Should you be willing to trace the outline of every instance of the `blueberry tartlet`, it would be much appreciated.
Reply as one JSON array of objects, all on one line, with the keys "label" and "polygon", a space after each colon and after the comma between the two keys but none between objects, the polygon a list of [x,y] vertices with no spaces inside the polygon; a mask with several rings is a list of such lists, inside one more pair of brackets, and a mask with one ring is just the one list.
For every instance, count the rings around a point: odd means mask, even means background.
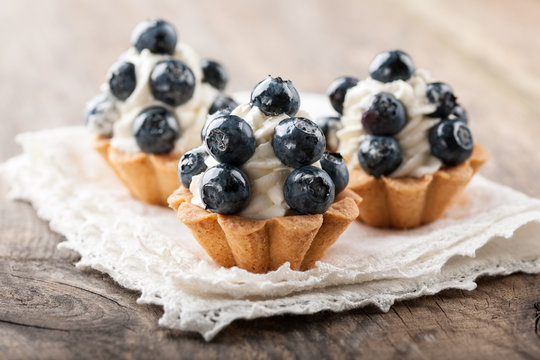
[{"label": "blueberry tartlet", "polygon": [[293,270],[304,270],[312,267],[358,215],[359,196],[345,188],[348,182],[348,170],[342,157],[337,153],[325,152],[325,139],[321,128],[309,119],[309,115],[300,110],[300,97],[291,82],[269,76],[254,87],[249,104],[240,105],[230,112],[221,112],[209,117],[201,132],[204,144],[187,152],[178,162],[178,173],[182,186],[169,197],[169,205],[176,210],[180,220],[189,227],[196,239],[218,265],[226,267],[237,266],[252,272],[261,273],[276,269],[287,261]]},{"label": "blueberry tartlet", "polygon": [[118,60],[109,70],[106,83],[102,85],[100,94],[87,103],[85,121],[89,129],[97,135],[94,146],[136,198],[152,204],[167,205],[167,197],[180,185],[176,173],[176,164],[182,153],[200,144],[199,134],[208,114],[236,106],[235,101],[221,93],[227,82],[227,74],[219,63],[209,60],[201,60],[191,47],[180,41],[172,25],[162,20],[142,22],[134,29],[131,40],[132,46],[120,56]]},{"label": "blueberry tartlet", "polygon": [[363,199],[360,209],[359,219],[370,225],[380,227],[409,228],[433,221],[440,217],[453,199],[465,186],[487,159],[487,153],[481,146],[475,145],[469,128],[467,113],[459,104],[453,90],[448,84],[434,80],[426,70],[416,69],[412,60],[404,51],[394,50],[376,55],[369,68],[369,77],[361,81],[351,77],[340,77],[329,86],[328,93],[331,104],[340,115],[340,128],[337,132],[338,149],[347,163],[350,173],[349,189],[360,195]]}]

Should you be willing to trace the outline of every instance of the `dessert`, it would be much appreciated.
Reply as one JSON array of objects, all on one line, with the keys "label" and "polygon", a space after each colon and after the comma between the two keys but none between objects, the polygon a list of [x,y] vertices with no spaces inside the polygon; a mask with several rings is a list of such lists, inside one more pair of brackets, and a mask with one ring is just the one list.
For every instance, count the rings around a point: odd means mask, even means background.
[{"label": "dessert", "polygon": [[101,88],[101,92],[86,105],[85,121],[89,129],[96,135],[94,146],[112,168],[134,197],[151,204],[167,205],[166,199],[179,184],[176,174],[176,164],[182,153],[200,144],[199,133],[208,114],[237,106],[233,99],[222,94],[227,82],[227,75],[224,68],[217,62],[209,60],[201,60],[191,47],[178,40],[175,29],[164,20],[141,22],[132,33],[132,46],[122,54],[109,71],[107,81]]},{"label": "dessert", "polygon": [[169,204],[177,213],[180,220],[189,227],[196,239],[218,265],[226,267],[237,266],[252,272],[260,273],[276,269],[287,261],[293,270],[305,270],[313,266],[346,228],[358,215],[359,196],[345,189],[348,181],[348,170],[342,157],[338,154],[325,152],[325,139],[321,130],[300,107],[300,97],[290,81],[268,77],[255,86],[251,94],[251,103],[237,106],[230,114],[222,113],[209,117],[202,131],[203,145],[184,154],[178,165],[178,173],[183,185],[169,197]]},{"label": "dessert", "polygon": [[409,228],[433,221],[441,216],[450,203],[487,159],[487,153],[480,145],[474,145],[472,135],[467,125],[468,121],[467,113],[458,103],[450,85],[434,80],[428,71],[416,68],[411,58],[403,51],[395,50],[382,53],[375,57],[369,68],[370,76],[361,82],[351,77],[340,77],[329,86],[328,93],[332,107],[341,115],[341,129],[337,130],[338,150],[343,156],[350,171],[349,189],[363,197],[358,219],[370,225],[380,227]]}]

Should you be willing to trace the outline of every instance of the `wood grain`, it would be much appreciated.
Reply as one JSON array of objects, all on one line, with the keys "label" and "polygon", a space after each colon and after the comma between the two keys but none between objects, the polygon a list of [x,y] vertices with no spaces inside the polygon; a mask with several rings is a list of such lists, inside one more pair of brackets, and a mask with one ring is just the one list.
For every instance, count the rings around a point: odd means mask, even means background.
[{"label": "wood grain", "polygon": [[[500,1],[429,1],[295,1],[249,2],[244,0],[220,1],[109,1],[74,2],[66,0],[2,2],[0,16],[0,80],[0,113],[3,121],[0,136],[0,161],[20,152],[12,139],[19,132],[81,123],[84,103],[96,92],[109,66],[128,44],[131,29],[140,19],[163,16],[176,24],[181,38],[195,47],[202,56],[221,60],[230,71],[230,91],[247,90],[268,73],[292,79],[300,92],[324,92],[331,80],[343,74],[365,77],[370,59],[380,50],[399,47],[412,54],[418,67],[431,69],[434,76],[450,83],[469,112],[476,141],[487,147],[492,156],[482,174],[534,196],[540,197],[540,153],[537,140],[540,135],[540,43],[539,30],[540,2],[532,0]],[[156,324],[163,311],[158,307],[136,304],[138,294],[119,287],[106,275],[73,267],[78,255],[55,247],[63,237],[50,231],[47,223],[39,219],[28,203],[6,201],[3,194],[0,198],[0,359],[55,358],[224,358],[291,359],[295,358],[516,359],[540,359],[540,335],[534,331],[539,311],[534,305],[540,302],[539,274],[480,279],[478,289],[469,293],[450,289],[434,296],[398,303],[386,315],[370,307],[343,313],[323,313],[307,316],[284,316],[252,321],[237,321],[208,345],[198,335],[161,329]]]}]

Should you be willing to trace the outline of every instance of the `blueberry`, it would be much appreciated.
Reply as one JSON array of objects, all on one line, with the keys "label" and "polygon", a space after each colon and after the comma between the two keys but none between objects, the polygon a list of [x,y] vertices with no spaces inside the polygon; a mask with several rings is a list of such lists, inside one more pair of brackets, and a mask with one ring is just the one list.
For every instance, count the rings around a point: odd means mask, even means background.
[{"label": "blueberry", "polygon": [[427,115],[430,117],[439,118],[444,118],[448,116],[452,111],[456,105],[456,97],[454,96],[452,88],[448,85],[444,83],[440,82],[435,82],[427,85],[426,95],[430,103],[437,105],[436,110],[432,113]]},{"label": "blueberry", "polygon": [[230,114],[230,111],[227,109],[223,110],[221,110],[207,116],[207,117],[203,126],[201,130],[201,141],[203,141],[203,143],[206,136],[208,127],[213,121],[220,117],[225,116]]},{"label": "blueberry", "polygon": [[222,214],[233,214],[238,212],[245,208],[249,201],[251,190],[249,181],[246,175],[239,169],[228,164],[219,164],[206,170],[202,177],[200,190],[203,203],[206,205],[206,209]]},{"label": "blueberry", "polygon": [[331,151],[336,151],[339,145],[339,140],[337,136],[337,131],[343,127],[339,117],[321,117],[314,120],[314,121],[321,129],[325,137],[326,143],[326,148]]},{"label": "blueberry", "polygon": [[178,163],[178,169],[177,167],[178,176],[183,186],[187,188],[190,186],[193,176],[199,175],[207,169],[207,164],[206,166],[205,161],[208,156],[205,148],[202,145],[187,152],[183,155]]},{"label": "blueberry", "polygon": [[284,113],[290,116],[294,116],[300,107],[300,96],[290,80],[284,81],[279,77],[275,78],[268,76],[267,78],[257,84],[254,88],[251,94],[251,103],[259,108],[265,114],[271,116],[276,116]]},{"label": "blueberry", "polygon": [[216,119],[223,116],[230,115],[232,111],[232,109],[228,107],[224,107],[224,108],[218,110],[208,115],[203,126],[201,130],[201,139],[204,143],[204,140],[206,136],[209,125]]},{"label": "blueberry", "polygon": [[209,60],[202,60],[201,64],[203,73],[203,77],[202,82],[208,83],[213,87],[221,91],[225,89],[228,79],[227,73],[225,69],[222,65],[215,61]]},{"label": "blueberry", "polygon": [[326,171],[332,180],[335,186],[335,193],[337,194],[344,190],[348,183],[349,179],[349,173],[347,167],[343,158],[339,153],[335,153],[325,152],[322,157],[320,161],[321,166],[324,171]]},{"label": "blueberry", "polygon": [[135,67],[132,63],[128,62],[119,62],[114,64],[109,71],[108,80],[110,91],[117,99],[123,101],[127,99],[131,94],[134,90],[136,86],[136,80]]},{"label": "blueberry", "polygon": [[369,71],[371,78],[385,83],[397,80],[406,80],[410,79],[415,70],[414,64],[411,58],[404,52],[400,50],[392,50],[394,51],[389,51],[378,54],[372,61],[369,67]]},{"label": "blueberry", "polygon": [[400,146],[394,138],[382,136],[370,136],[360,144],[358,152],[358,160],[363,169],[369,174],[377,178],[388,175],[395,171],[398,168],[402,161],[402,156]]},{"label": "blueberry", "polygon": [[206,130],[207,133],[204,139],[204,144],[209,153],[219,162],[226,163],[237,166],[242,165],[255,153],[256,143],[253,131],[250,125],[241,118],[233,115],[225,115],[216,118],[209,124]]},{"label": "blueberry", "polygon": [[318,125],[308,119],[299,117],[284,119],[276,126],[272,140],[272,144],[275,155],[287,166],[297,168],[311,164],[319,160],[323,155],[326,144],[323,132]]},{"label": "blueberry", "polygon": [[190,100],[193,95],[195,88],[195,76],[189,67],[180,61],[174,60],[166,60],[156,64],[150,75],[150,88],[152,93],[155,98],[171,106],[178,106],[183,104]]},{"label": "blueberry", "polygon": [[456,104],[456,105],[452,110],[449,117],[453,119],[461,121],[465,123],[468,123],[468,115],[466,111],[463,107],[458,104]]},{"label": "blueberry", "polygon": [[392,95],[387,93],[379,93],[373,96],[369,108],[363,112],[361,121],[364,129],[370,134],[375,135],[390,136],[396,134],[405,126],[407,117],[405,108],[401,102]]},{"label": "blueberry", "polygon": [[351,77],[345,77],[336,78],[330,85],[327,91],[328,96],[331,104],[334,109],[341,114],[343,113],[343,106],[346,94],[349,89],[357,85],[358,79]]},{"label": "blueberry", "polygon": [[143,152],[155,154],[166,154],[173,150],[176,141],[180,135],[180,131],[178,122],[175,116],[168,110],[162,107],[156,106],[145,109],[137,116],[133,122],[132,131],[138,145]]},{"label": "blueberry", "polygon": [[220,94],[219,94],[214,100],[209,110],[208,114],[213,114],[218,111],[225,110],[229,109],[229,113],[233,110],[238,106],[238,104],[235,100],[230,97]]},{"label": "blueberry", "polygon": [[112,137],[113,133],[113,126],[115,122],[120,116],[116,107],[114,99],[108,93],[103,93],[94,97],[87,103],[85,113],[85,123],[91,130],[93,132],[105,137]]},{"label": "blueberry", "polygon": [[148,21],[144,21],[138,24],[133,31],[131,37],[131,41],[134,47],[140,52],[144,49],[148,49],[150,52],[160,54],[173,54],[175,50],[177,41],[177,35],[174,27],[170,24],[162,20],[150,20]]},{"label": "blueberry", "polygon": [[473,150],[474,145],[472,135],[468,127],[464,122],[458,120],[444,119],[429,130],[429,141],[431,148],[431,154],[441,160],[446,166],[454,166],[464,162],[469,158]]},{"label": "blueberry", "polygon": [[329,175],[322,169],[312,166],[305,166],[293,171],[287,178],[285,182],[283,191],[285,199],[290,208],[300,214],[322,214],[328,209],[334,200],[335,194],[335,186]]}]

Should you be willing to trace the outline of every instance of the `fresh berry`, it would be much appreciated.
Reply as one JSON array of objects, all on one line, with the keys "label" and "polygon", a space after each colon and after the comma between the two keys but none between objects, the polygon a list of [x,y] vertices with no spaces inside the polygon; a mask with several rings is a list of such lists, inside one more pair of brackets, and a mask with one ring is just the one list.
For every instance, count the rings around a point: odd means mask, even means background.
[{"label": "fresh berry", "polygon": [[203,143],[207,133],[207,130],[210,124],[216,119],[223,116],[230,115],[230,111],[228,109],[224,109],[208,115],[203,126],[201,130],[201,141],[202,139]]},{"label": "fresh berry", "polygon": [[449,117],[449,118],[461,121],[465,123],[468,123],[468,115],[466,111],[463,107],[458,104],[456,104],[456,105],[453,109]]},{"label": "fresh berry", "polygon": [[155,106],[144,110],[141,114],[136,117],[133,123],[132,131],[138,145],[143,152],[155,154],[166,154],[173,150],[176,141],[180,135],[180,131],[178,122],[175,116],[168,110],[162,107]]},{"label": "fresh berry", "polygon": [[465,122],[457,120],[444,119],[429,130],[429,140],[431,148],[431,154],[441,160],[446,166],[454,166],[464,162],[469,158],[473,150],[474,145],[472,135]]},{"label": "fresh berry", "polygon": [[346,94],[349,89],[357,85],[358,79],[351,77],[341,77],[334,80],[330,85],[327,91],[328,96],[331,104],[334,109],[341,114],[343,113],[343,106]]},{"label": "fresh berry", "polygon": [[432,113],[428,115],[429,117],[440,118],[444,118],[451,114],[456,105],[456,97],[454,96],[452,88],[448,85],[444,83],[440,82],[435,82],[427,85],[426,95],[430,103],[434,104],[437,106],[436,110]]},{"label": "fresh berry", "polygon": [[290,116],[294,116],[298,110],[300,105],[300,96],[290,80],[285,81],[279,77],[275,78],[268,76],[267,78],[257,84],[254,88],[251,94],[251,101],[253,105],[258,107],[265,114],[271,116],[276,116],[284,113]]},{"label": "fresh berry", "polygon": [[285,182],[283,191],[285,199],[290,208],[300,214],[322,214],[328,209],[334,200],[335,194],[335,186],[329,175],[323,170],[314,166],[305,166],[293,171],[287,178]]},{"label": "fresh berry", "polygon": [[178,163],[178,169],[177,167],[178,176],[181,182],[184,187],[189,188],[193,177],[202,173],[207,169],[207,164],[206,166],[205,161],[208,155],[204,146],[200,146],[187,152],[183,155]]},{"label": "fresh berry", "polygon": [[369,107],[362,115],[362,123],[363,127],[368,133],[373,135],[390,136],[398,133],[406,124],[406,110],[402,103],[392,95],[387,93],[378,93],[372,97],[371,103]]},{"label": "fresh berry", "polygon": [[203,77],[202,82],[208,83],[213,87],[220,91],[225,89],[228,79],[227,73],[225,69],[222,65],[215,61],[209,60],[203,60],[201,63],[203,73]]},{"label": "fresh berry", "polygon": [[183,104],[190,100],[193,95],[195,88],[195,78],[193,73],[189,67],[180,61],[174,60],[166,60],[156,64],[150,75],[150,88],[152,93],[155,98],[171,106],[178,106]]},{"label": "fresh berry", "polygon": [[209,125],[216,119],[223,116],[230,115],[232,111],[232,109],[228,107],[224,107],[224,108],[218,110],[208,115],[203,126],[201,130],[201,139],[204,143],[204,140],[206,136]]},{"label": "fresh berry", "polygon": [[311,164],[319,160],[323,155],[326,144],[324,135],[320,127],[310,120],[305,118],[298,117],[296,118],[288,118],[280,122],[275,128],[272,140],[272,144],[275,155],[287,166],[297,168]]},{"label": "fresh berry", "polygon": [[222,214],[233,214],[238,212],[245,208],[249,201],[251,191],[249,181],[246,175],[239,169],[228,164],[219,164],[206,170],[202,177],[200,190],[201,194],[201,198],[207,209]]},{"label": "fresh berry", "polygon": [[335,153],[325,152],[320,160],[321,168],[328,173],[333,182],[335,186],[335,193],[337,194],[344,190],[348,183],[349,179],[349,173],[347,167],[343,158],[339,153]]},{"label": "fresh berry", "polygon": [[251,157],[255,151],[256,145],[255,137],[252,129],[250,125],[240,117],[232,115],[219,116],[211,122],[206,129],[207,133],[204,139],[204,144],[209,153],[218,161],[222,163],[226,163],[237,166],[241,165]]},{"label": "fresh berry", "polygon": [[132,32],[131,41],[134,47],[140,52],[144,49],[148,49],[150,52],[160,54],[173,54],[175,50],[177,41],[177,35],[174,27],[170,24],[162,20],[152,20],[148,21],[144,21],[138,24]]},{"label": "fresh berry", "polygon": [[331,151],[336,151],[339,145],[339,139],[337,136],[337,131],[341,129],[343,126],[341,122],[339,117],[323,117],[313,120],[321,129],[325,137],[326,143],[326,148]]},{"label": "fresh berry", "polygon": [[415,70],[414,64],[411,58],[404,52],[400,50],[394,50],[381,53],[374,58],[369,67],[370,77],[384,83],[391,82],[397,80],[406,80],[410,79]]},{"label": "fresh berry", "polygon": [[230,97],[220,94],[214,99],[214,100],[208,112],[209,114],[213,114],[217,112],[218,111],[225,110],[229,109],[229,113],[233,110],[238,106],[238,104],[235,100]]},{"label": "fresh berry", "polygon": [[136,80],[135,67],[132,63],[128,62],[120,62],[113,65],[109,71],[108,80],[110,91],[114,97],[122,101],[126,100],[131,94],[134,90],[136,86]]},{"label": "fresh berry", "polygon": [[113,133],[113,126],[115,122],[120,116],[116,107],[114,99],[108,93],[103,93],[96,96],[87,103],[85,113],[85,122],[92,132],[96,133],[104,137],[112,137]]},{"label": "fresh berry", "polygon": [[365,172],[377,178],[388,175],[395,171],[398,168],[402,161],[402,156],[400,146],[394,138],[382,136],[370,136],[360,144],[358,152],[358,160]]}]

